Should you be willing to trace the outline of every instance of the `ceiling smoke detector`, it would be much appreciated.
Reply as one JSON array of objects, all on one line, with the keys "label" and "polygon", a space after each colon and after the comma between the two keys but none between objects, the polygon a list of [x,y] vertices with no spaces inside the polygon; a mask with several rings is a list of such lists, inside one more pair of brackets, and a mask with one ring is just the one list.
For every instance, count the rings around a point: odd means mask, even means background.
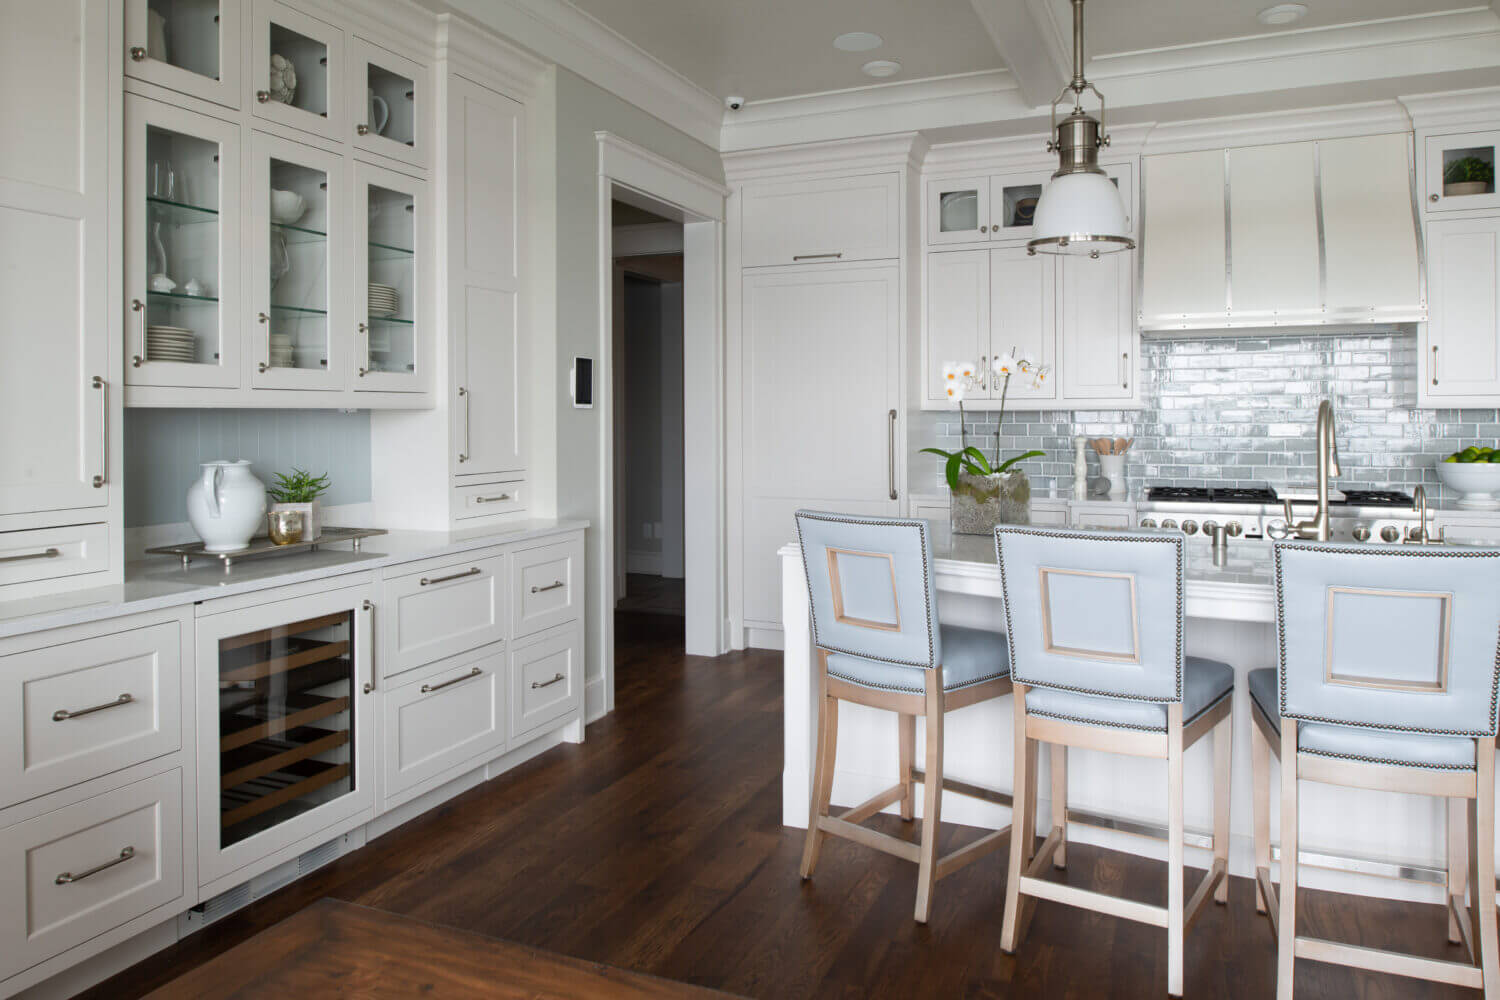
[{"label": "ceiling smoke detector", "polygon": [[1307,14],[1309,9],[1306,4],[1294,3],[1282,3],[1264,9],[1258,12],[1257,19],[1260,23],[1270,26],[1284,26],[1303,19]]},{"label": "ceiling smoke detector", "polygon": [[862,70],[866,75],[877,78],[884,78],[892,76],[899,72],[901,68],[900,63],[893,60],[874,60],[863,65]]},{"label": "ceiling smoke detector", "polygon": [[833,44],[836,50],[848,52],[863,52],[878,48],[885,42],[881,36],[868,32],[856,31],[841,34],[834,39]]}]

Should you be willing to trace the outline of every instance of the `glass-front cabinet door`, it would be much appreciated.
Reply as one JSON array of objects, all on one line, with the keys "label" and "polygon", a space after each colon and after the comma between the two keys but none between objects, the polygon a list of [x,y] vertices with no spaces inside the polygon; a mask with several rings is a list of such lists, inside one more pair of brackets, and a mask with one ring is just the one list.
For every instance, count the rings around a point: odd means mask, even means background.
[{"label": "glass-front cabinet door", "polygon": [[127,94],[125,183],[126,379],[131,385],[235,388],[241,384],[238,301],[240,225],[239,132],[236,126],[138,96]]},{"label": "glass-front cabinet door", "polygon": [[1500,195],[1497,191],[1495,174],[1500,146],[1500,131],[1490,131],[1428,136],[1425,141],[1425,166],[1426,206],[1429,211],[1495,210],[1500,207]]},{"label": "glass-front cabinet door", "polygon": [[1030,173],[996,176],[991,179],[990,239],[1003,240],[1027,240],[1031,238],[1035,210],[1044,187],[1050,178],[1050,170]]},{"label": "glass-front cabinet door", "polygon": [[251,385],[257,388],[320,390],[343,388],[345,381],[342,352],[349,338],[337,334],[347,328],[343,278],[348,248],[343,245],[345,201],[343,163],[339,156],[256,131],[252,136],[250,216],[252,220],[250,301],[246,311],[251,317]]},{"label": "glass-front cabinet door", "polygon": [[313,596],[204,615],[198,624],[197,661],[204,670],[199,688],[199,796],[200,879],[207,884],[316,833],[326,839],[333,824],[353,818],[373,806],[374,773],[367,685],[373,681],[371,608],[366,587],[351,587]]},{"label": "glass-front cabinet door", "polygon": [[989,221],[989,177],[982,176],[928,181],[928,244],[936,244],[980,241],[988,239]]},{"label": "glass-front cabinet door", "polygon": [[418,261],[428,250],[422,227],[425,223],[425,184],[401,174],[357,161],[354,165],[356,256],[354,311],[358,317],[354,390],[421,391],[428,381],[426,369],[431,337],[422,322],[427,305]]},{"label": "glass-front cabinet door", "polygon": [[340,82],[344,79],[344,37],[342,31],[274,0],[255,0],[250,77],[253,100],[251,106],[256,116],[340,141],[347,135],[346,101],[341,100]]},{"label": "glass-front cabinet door", "polygon": [[125,0],[126,74],[189,95],[233,108],[240,108],[241,0]]},{"label": "glass-front cabinet door", "polygon": [[359,148],[417,166],[426,166],[429,160],[428,147],[431,133],[429,93],[426,82],[427,72],[421,65],[357,37],[350,39],[351,65],[349,103],[354,115],[354,143]]}]

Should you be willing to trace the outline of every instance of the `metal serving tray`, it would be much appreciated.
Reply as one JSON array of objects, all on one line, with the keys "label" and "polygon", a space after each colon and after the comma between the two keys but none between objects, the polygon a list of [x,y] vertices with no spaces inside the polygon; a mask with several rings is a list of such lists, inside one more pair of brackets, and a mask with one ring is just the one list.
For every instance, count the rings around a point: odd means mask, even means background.
[{"label": "metal serving tray", "polygon": [[236,560],[267,555],[317,550],[321,546],[349,542],[356,551],[364,538],[387,534],[387,529],[369,528],[347,528],[324,526],[320,536],[312,540],[278,546],[267,536],[255,536],[245,548],[224,552],[206,552],[202,541],[146,549],[146,553],[178,556],[182,561],[183,568],[188,568],[193,560],[220,560],[226,572]]}]

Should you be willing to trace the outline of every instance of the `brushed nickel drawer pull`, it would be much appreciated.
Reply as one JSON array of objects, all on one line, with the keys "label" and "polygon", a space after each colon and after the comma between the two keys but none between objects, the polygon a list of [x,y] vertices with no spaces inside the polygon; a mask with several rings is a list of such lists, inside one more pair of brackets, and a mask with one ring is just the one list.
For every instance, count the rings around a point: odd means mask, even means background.
[{"label": "brushed nickel drawer pull", "polygon": [[536,594],[562,588],[566,585],[563,581],[558,580],[549,585],[541,586],[532,586],[530,589],[532,594]]},{"label": "brushed nickel drawer pull", "polygon": [[112,708],[132,703],[134,699],[130,693],[123,693],[115,700],[75,711],[60,709],[53,713],[52,721],[60,722],[89,715]]},{"label": "brushed nickel drawer pull", "polygon": [[468,577],[478,575],[483,571],[477,567],[473,567],[466,571],[435,578],[422,577],[419,582],[420,586],[425,586],[438,584]]},{"label": "brushed nickel drawer pull", "polygon": [[91,384],[93,388],[102,390],[101,411],[101,472],[93,477],[92,484],[94,488],[101,488],[109,482],[109,470],[108,459],[110,438],[109,431],[109,391],[108,382],[100,376],[92,376]]},{"label": "brushed nickel drawer pull", "polygon": [[495,497],[488,497],[480,496],[474,498],[474,502],[482,504],[492,502],[501,502],[511,500],[511,494],[502,494]]},{"label": "brushed nickel drawer pull", "polygon": [[[364,694],[368,695],[375,691],[376,687],[373,672],[372,673],[371,680],[364,683],[362,689]],[[363,599],[361,608],[364,612],[373,616],[375,609],[374,603],[368,599]]]},{"label": "brushed nickel drawer pull", "polygon": [[463,448],[458,455],[458,462],[463,463],[469,460],[470,454],[470,395],[465,387],[459,386],[457,392],[463,403],[464,417]]},{"label": "brushed nickel drawer pull", "polygon": [[561,673],[556,673],[552,679],[544,682],[533,681],[531,684],[532,689],[544,688],[555,684],[564,680],[565,676]]},{"label": "brushed nickel drawer pull", "polygon": [[792,256],[793,261],[828,259],[841,259],[843,253],[838,252],[834,253],[824,253],[797,255]]},{"label": "brushed nickel drawer pull", "polygon": [[65,885],[77,882],[132,859],[135,855],[135,850],[133,846],[128,845],[122,849],[117,857],[76,874],[69,872],[65,872],[56,876],[54,881],[56,885]]},{"label": "brushed nickel drawer pull", "polygon": [[1439,384],[1438,371],[1438,353],[1439,349],[1438,345],[1433,345],[1431,349],[1432,353],[1431,380],[1431,384],[1435,386]]},{"label": "brushed nickel drawer pull", "polygon": [[18,555],[0,557],[0,563],[6,563],[39,559],[54,558],[61,555],[61,551],[54,547],[50,547],[43,551]]},{"label": "brushed nickel drawer pull", "polygon": [[481,675],[482,672],[480,668],[476,666],[471,669],[470,673],[449,680],[435,685],[423,684],[420,690],[423,694],[431,693],[465,681]]}]

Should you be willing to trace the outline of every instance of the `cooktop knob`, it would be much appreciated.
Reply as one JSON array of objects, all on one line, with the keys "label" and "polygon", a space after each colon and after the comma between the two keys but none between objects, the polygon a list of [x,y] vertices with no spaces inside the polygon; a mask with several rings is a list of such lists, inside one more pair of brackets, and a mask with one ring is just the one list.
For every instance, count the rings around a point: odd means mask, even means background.
[{"label": "cooktop knob", "polygon": [[1191,535],[1195,534],[1198,529],[1198,523],[1192,519],[1183,520],[1182,529],[1186,534]]},{"label": "cooktop knob", "polygon": [[1219,527],[1218,524],[1215,520],[1207,519],[1202,524],[1202,530],[1205,535],[1212,535],[1215,528]]},{"label": "cooktop knob", "polygon": [[1290,532],[1285,521],[1278,518],[1267,522],[1264,529],[1266,536],[1272,539],[1284,539],[1288,537]]},{"label": "cooktop knob", "polygon": [[1225,530],[1229,537],[1239,537],[1243,531],[1243,525],[1238,521],[1230,521],[1225,525]]},{"label": "cooktop knob", "polygon": [[1176,520],[1171,518],[1162,519],[1161,526],[1164,529],[1174,529],[1178,528],[1178,524]]},{"label": "cooktop knob", "polygon": [[1400,540],[1401,534],[1399,528],[1393,525],[1386,525],[1380,529],[1380,536],[1383,541],[1389,543],[1394,543]]},{"label": "cooktop knob", "polygon": [[1360,524],[1356,524],[1352,530],[1353,537],[1356,541],[1365,542],[1369,540],[1371,536],[1371,529],[1368,525]]},{"label": "cooktop knob", "polygon": [[1142,519],[1140,522],[1140,527],[1145,528],[1156,528],[1157,522],[1152,518],[1147,517]]}]

